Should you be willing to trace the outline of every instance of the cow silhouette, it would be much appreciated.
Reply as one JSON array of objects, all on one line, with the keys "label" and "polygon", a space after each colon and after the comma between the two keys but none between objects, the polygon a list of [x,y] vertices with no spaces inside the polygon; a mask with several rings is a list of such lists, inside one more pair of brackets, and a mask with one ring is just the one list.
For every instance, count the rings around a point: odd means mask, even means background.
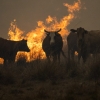
[{"label": "cow silhouette", "polygon": [[77,39],[77,33],[72,29],[70,29],[70,32],[68,36],[67,37],[68,52],[68,61],[73,60],[74,60],[75,52],[76,50],[78,52]]},{"label": "cow silhouette", "polygon": [[62,54],[66,59],[66,57],[62,49],[63,45],[63,41],[61,36],[58,32],[62,31],[61,30],[60,28],[58,31],[51,31],[43,30],[46,32],[46,36],[43,41],[42,44],[42,48],[44,51],[49,62],[51,62],[50,58],[52,57],[53,59],[53,63],[57,61],[57,59],[60,64],[60,56],[61,52]]},{"label": "cow silhouette", "polygon": [[27,45],[27,40],[23,40],[25,39],[18,41],[14,41],[1,38],[0,39],[0,58],[3,58],[4,60],[4,65],[7,64],[8,61],[8,63],[15,62],[15,58],[18,51],[24,51],[29,52],[30,50]]},{"label": "cow silhouette", "polygon": [[79,61],[81,57],[83,58],[83,62],[86,62],[87,59],[90,54],[96,55],[96,54],[100,53],[100,30],[94,30],[88,31],[81,27],[77,28],[76,30],[73,30],[77,32],[77,38],[78,52],[79,53],[78,56]]}]

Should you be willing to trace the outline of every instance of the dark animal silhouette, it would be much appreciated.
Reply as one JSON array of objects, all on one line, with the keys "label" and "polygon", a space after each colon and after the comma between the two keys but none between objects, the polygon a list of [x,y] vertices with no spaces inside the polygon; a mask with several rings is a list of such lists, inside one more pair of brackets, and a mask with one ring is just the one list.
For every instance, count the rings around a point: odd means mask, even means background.
[{"label": "dark animal silhouette", "polygon": [[79,52],[78,51],[77,42],[77,33],[74,33],[76,32],[72,29],[69,31],[71,31],[67,37],[67,41],[68,49],[68,61],[72,60],[70,59],[74,60],[75,51]]},{"label": "dark animal silhouette", "polygon": [[63,41],[61,35],[57,32],[61,31],[61,29],[57,31],[51,31],[43,30],[46,32],[46,36],[42,43],[42,47],[44,51],[49,62],[50,62],[50,58],[53,57],[53,62],[56,62],[58,60],[60,63],[60,54],[61,52],[63,56],[66,57],[62,49],[63,45]]},{"label": "dark animal silhouette", "polygon": [[4,60],[4,64],[7,64],[8,61],[8,63],[15,62],[15,58],[18,51],[24,51],[29,52],[30,51],[27,45],[27,40],[24,40],[24,39],[20,41],[16,41],[6,40],[7,39],[0,38],[0,58],[3,58]]},{"label": "dark animal silhouette", "polygon": [[79,52],[78,57],[79,61],[81,57],[83,58],[83,62],[86,62],[87,59],[90,54],[97,55],[95,54],[100,53],[100,30],[94,30],[88,31],[81,27],[77,28],[77,30],[73,30],[77,32],[78,46],[78,54]]}]

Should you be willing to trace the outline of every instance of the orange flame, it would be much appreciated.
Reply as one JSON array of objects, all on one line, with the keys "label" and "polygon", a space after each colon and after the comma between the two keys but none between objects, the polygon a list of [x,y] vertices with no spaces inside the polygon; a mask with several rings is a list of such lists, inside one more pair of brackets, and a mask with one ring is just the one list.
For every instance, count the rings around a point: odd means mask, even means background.
[{"label": "orange flame", "polygon": [[22,31],[18,28],[16,23],[16,19],[15,18],[13,22],[11,22],[9,30],[8,35],[10,38],[10,40],[16,40],[14,41],[21,40],[25,37],[21,35],[23,35],[23,31]]},{"label": "orange flame", "polygon": [[[35,27],[37,28],[27,33],[26,36],[23,36],[24,32],[20,30],[17,26],[15,18],[13,22],[11,22],[8,34],[9,35],[9,39],[12,40],[20,40],[24,38],[28,40],[28,44],[27,42],[29,48],[30,48],[31,51],[29,53],[25,53],[25,57],[27,54],[27,60],[30,61],[31,61],[38,58],[42,59],[45,58],[45,54],[42,49],[42,42],[45,36],[44,32],[44,28],[45,29],[49,30],[47,31],[52,30],[57,30],[61,28],[62,29],[60,33],[62,35],[64,43],[65,41],[66,43],[66,36],[67,36],[69,32],[68,33],[67,27],[70,23],[72,20],[73,19],[75,18],[74,12],[79,11],[81,7],[81,3],[80,0],[77,1],[79,2],[76,2],[72,5],[70,5],[66,3],[64,3],[64,7],[65,5],[68,9],[69,14],[66,16],[65,16],[58,22],[56,17],[51,17],[50,15],[46,18],[45,23],[45,25],[43,21],[38,21],[37,24],[39,26]],[[18,52],[18,55],[17,53],[16,59],[20,58],[17,56],[22,52]]]},{"label": "orange flame", "polygon": [[70,5],[66,3],[64,3],[64,6],[68,7],[68,11],[71,13],[74,13],[75,11],[79,11],[81,7],[80,4],[81,6],[81,2],[82,1],[78,0],[78,2],[76,2],[72,5]]}]

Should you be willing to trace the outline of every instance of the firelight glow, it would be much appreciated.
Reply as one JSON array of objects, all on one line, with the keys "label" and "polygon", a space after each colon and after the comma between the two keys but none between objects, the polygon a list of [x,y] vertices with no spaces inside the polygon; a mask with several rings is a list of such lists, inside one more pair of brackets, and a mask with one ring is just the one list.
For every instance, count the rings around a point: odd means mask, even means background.
[{"label": "firelight glow", "polygon": [[[51,17],[49,14],[48,16],[45,20],[45,22],[41,21],[38,21],[37,23],[37,27],[29,32],[25,35],[24,36],[24,32],[19,28],[18,27],[16,23],[17,22],[15,18],[14,21],[11,22],[8,34],[9,38],[9,40],[13,40],[16,41],[24,39],[27,39],[28,40],[27,44],[31,51],[29,53],[23,52],[18,52],[16,58],[17,61],[19,59],[19,55],[22,55],[26,57],[27,59],[27,61],[31,61],[40,58],[38,59],[42,59],[46,58],[45,54],[42,49],[42,42],[45,36],[44,29],[49,30],[47,31],[52,31],[50,30],[54,31],[59,30],[61,27],[62,31],[61,29],[60,33],[63,38],[63,41],[66,41],[66,37],[68,34],[69,33],[67,28],[68,26],[75,17],[76,19],[75,12],[78,12],[81,8],[81,1],[79,0],[76,2],[75,2],[71,5],[67,4],[69,3],[64,3],[64,6],[68,8],[68,12],[69,14],[65,16],[62,17],[58,23],[57,18],[58,17]],[[0,61],[1,63],[1,59]]]}]

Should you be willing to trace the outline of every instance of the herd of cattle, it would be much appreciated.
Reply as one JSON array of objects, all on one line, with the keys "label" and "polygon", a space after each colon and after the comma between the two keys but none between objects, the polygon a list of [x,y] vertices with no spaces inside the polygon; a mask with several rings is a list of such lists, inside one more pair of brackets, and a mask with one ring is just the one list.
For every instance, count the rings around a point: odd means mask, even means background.
[{"label": "herd of cattle", "polygon": [[100,30],[94,30],[88,31],[81,27],[77,28],[76,30],[74,29],[69,30],[71,31],[71,32],[67,38],[68,44],[69,49],[68,47],[69,60],[71,58],[69,57],[71,55],[73,59],[74,53],[76,50],[78,53],[78,60],[79,62],[81,57],[83,58],[83,62],[87,62],[86,61],[90,54],[93,54],[94,58],[99,52],[100,54]]},{"label": "herd of cattle", "polygon": [[[72,29],[71,28],[70,33],[67,37],[68,53],[68,60],[73,59],[74,59],[75,51],[79,52],[78,53],[78,60],[79,62],[81,57],[83,58],[83,62],[86,62],[87,59],[90,54],[96,55],[96,54],[100,53],[100,31],[98,30],[96,30],[88,31],[81,27],[80,27],[75,30],[76,29]],[[61,29],[57,31],[50,31],[44,30],[46,34],[46,36],[43,41],[42,44],[42,48],[45,53],[48,60],[50,63],[51,57],[53,61],[53,63],[57,61],[57,59],[60,63],[60,56],[61,52],[62,54],[66,60],[66,57],[62,49],[63,47],[63,41],[62,36],[58,33],[62,30]],[[15,58],[18,51],[24,51],[29,52],[30,50],[27,45],[27,40],[16,41],[8,40],[1,38],[0,39],[0,58],[3,58],[4,60],[4,64],[8,63],[15,62]]]}]

